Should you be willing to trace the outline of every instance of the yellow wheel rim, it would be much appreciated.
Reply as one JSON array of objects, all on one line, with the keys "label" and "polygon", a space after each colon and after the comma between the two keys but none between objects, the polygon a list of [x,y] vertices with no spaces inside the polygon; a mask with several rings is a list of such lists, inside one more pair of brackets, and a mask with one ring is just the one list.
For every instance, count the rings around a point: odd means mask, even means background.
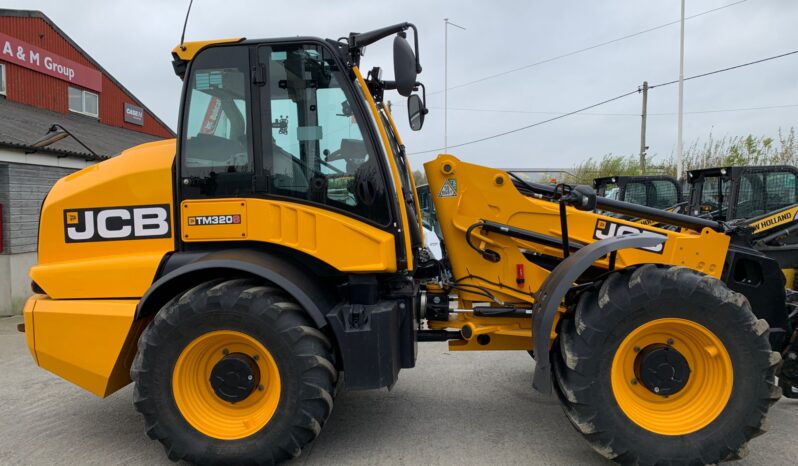
[{"label": "yellow wheel rim", "polygon": [[[733,385],[733,367],[727,350],[718,337],[707,328],[693,321],[676,318],[663,318],[648,322],[632,331],[621,343],[613,359],[611,371],[611,383],[614,396],[623,413],[638,426],[655,433],[665,435],[684,435],[700,430],[717,418],[726,406],[731,394]],[[655,393],[638,381],[635,371],[635,361],[641,349],[662,344],[669,345],[683,356],[691,371],[683,389],[666,397]]]},{"label": "yellow wheel rim", "polygon": [[[230,440],[245,438],[257,432],[267,424],[275,413],[280,400],[281,384],[278,368],[271,354],[259,341],[248,335],[241,332],[226,330],[221,330],[204,334],[192,341],[181,353],[174,368],[172,380],[173,395],[178,408],[187,422],[201,433],[217,439]],[[233,403],[221,399],[215,392],[210,382],[212,369],[226,354],[241,353],[251,357],[260,373],[259,385],[244,400]]]}]

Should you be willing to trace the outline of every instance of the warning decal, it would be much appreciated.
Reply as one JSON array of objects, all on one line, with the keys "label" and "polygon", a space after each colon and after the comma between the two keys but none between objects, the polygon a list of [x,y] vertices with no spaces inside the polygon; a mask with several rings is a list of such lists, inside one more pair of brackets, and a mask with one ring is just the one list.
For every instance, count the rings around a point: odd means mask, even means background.
[{"label": "warning decal", "polygon": [[457,183],[455,179],[451,178],[445,181],[439,193],[439,198],[450,197],[457,197]]}]

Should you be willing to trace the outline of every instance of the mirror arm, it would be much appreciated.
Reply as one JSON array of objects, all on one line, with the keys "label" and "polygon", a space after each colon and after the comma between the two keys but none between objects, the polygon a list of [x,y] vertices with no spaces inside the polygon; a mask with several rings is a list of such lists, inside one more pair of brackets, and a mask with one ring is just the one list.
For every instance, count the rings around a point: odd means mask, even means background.
[{"label": "mirror arm", "polygon": [[429,112],[426,106],[426,89],[425,85],[421,82],[416,82],[416,88],[421,87],[422,93],[422,111],[425,115]]},{"label": "mirror arm", "polygon": [[[418,75],[422,72],[422,68],[420,64],[419,49],[419,42],[418,33],[417,29],[415,25],[411,23],[405,23],[408,27],[413,29],[414,37],[414,43],[416,63],[416,71]],[[401,33],[406,37],[406,33]]]},{"label": "mirror arm", "polygon": [[[419,45],[418,34],[416,26],[411,23],[406,22],[362,33],[350,33],[347,41],[350,50],[350,54],[353,58],[361,56],[360,50],[364,47],[396,33],[400,34],[405,38],[407,29],[413,29],[414,35],[414,41],[416,64],[416,72],[420,73],[422,69],[419,56]],[[357,63],[359,60],[355,60]]]},{"label": "mirror arm", "polygon": [[349,49],[364,47],[380,40],[393,34],[400,33],[412,26],[415,31],[415,27],[406,22],[362,33],[350,33],[348,40]]}]

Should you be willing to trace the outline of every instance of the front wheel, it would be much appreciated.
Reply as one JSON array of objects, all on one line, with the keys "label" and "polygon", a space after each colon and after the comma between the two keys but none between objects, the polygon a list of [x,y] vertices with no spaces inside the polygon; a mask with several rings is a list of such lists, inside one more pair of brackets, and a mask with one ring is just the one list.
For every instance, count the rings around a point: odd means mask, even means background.
[{"label": "front wheel", "polygon": [[555,384],[568,418],[598,452],[619,463],[649,465],[711,464],[744,456],[747,441],[765,431],[765,414],[780,394],[772,376],[781,357],[770,349],[766,322],[755,318],[746,299],[717,280],[686,268],[647,265],[611,274],[595,291],[584,292],[572,312],[561,323],[558,346],[554,356]]},{"label": "front wheel", "polygon": [[175,298],[161,310],[143,333],[131,371],[135,384],[134,405],[144,415],[147,435],[162,442],[173,462],[182,459],[199,464],[272,464],[298,456],[302,448],[317,437],[332,408],[332,395],[337,374],[332,362],[332,349],[326,336],[313,327],[301,307],[280,290],[249,279],[211,281],[200,285]]}]

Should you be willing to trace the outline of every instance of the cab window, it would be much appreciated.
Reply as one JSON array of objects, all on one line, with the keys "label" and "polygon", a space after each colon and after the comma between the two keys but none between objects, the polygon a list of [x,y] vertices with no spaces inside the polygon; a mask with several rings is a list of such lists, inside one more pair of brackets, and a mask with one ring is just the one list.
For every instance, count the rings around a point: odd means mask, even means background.
[{"label": "cab window", "polygon": [[701,189],[700,196],[699,209],[693,214],[718,220],[725,220],[726,212],[728,208],[730,182],[725,178],[718,176],[705,176]]},{"label": "cab window", "polygon": [[250,117],[249,108],[248,52],[245,46],[211,48],[199,54],[193,63],[187,94],[187,108],[183,119],[182,171],[183,187],[186,195],[211,196],[223,196],[251,194],[253,170],[253,152],[249,140]]},{"label": "cab window", "polygon": [[383,177],[377,155],[364,136],[366,129],[350,103],[350,97],[341,85],[346,78],[323,47],[314,45],[266,46],[259,49],[259,61],[267,68],[268,78],[261,95],[261,109],[264,128],[262,140],[263,168],[270,194],[300,199],[338,209],[363,217],[381,225],[387,225],[390,221],[388,201]]},{"label": "cab window", "polygon": [[750,173],[746,173],[741,177],[735,218],[751,218],[761,216],[794,204],[798,202],[795,182],[796,174],[786,171],[755,171]]},{"label": "cab window", "polygon": [[796,176],[794,172],[781,171],[779,172],[771,172],[766,174],[766,199],[764,211],[768,212],[780,209],[798,203],[798,192],[796,192]]}]

